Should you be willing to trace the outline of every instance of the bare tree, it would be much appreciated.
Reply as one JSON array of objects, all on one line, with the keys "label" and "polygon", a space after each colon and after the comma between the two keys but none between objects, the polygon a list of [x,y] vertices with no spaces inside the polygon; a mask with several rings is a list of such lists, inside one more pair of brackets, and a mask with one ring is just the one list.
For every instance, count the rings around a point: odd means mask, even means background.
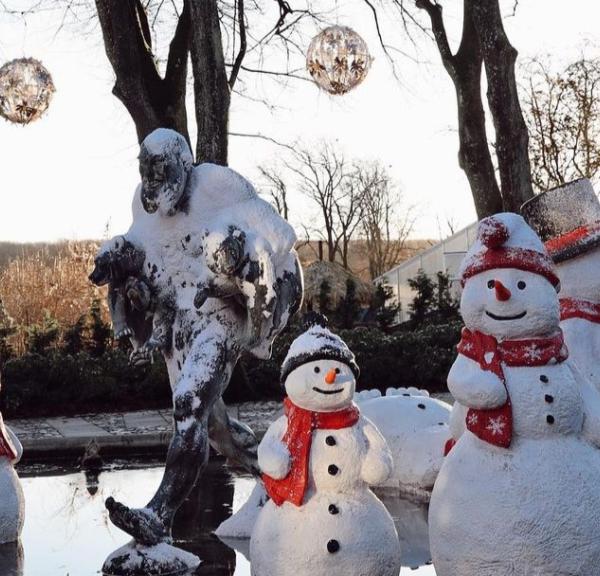
[{"label": "bare tree", "polygon": [[[98,19],[106,53],[115,75],[113,94],[124,104],[134,123],[139,142],[157,127],[173,128],[189,139],[186,97],[189,81],[188,60],[191,60],[197,139],[195,145],[197,162],[209,161],[221,164],[227,164],[229,127],[229,110],[232,93],[246,94],[243,78],[259,74],[277,81],[308,80],[306,76],[298,75],[298,63],[303,60],[303,50],[307,36],[305,24],[326,22],[325,15],[334,12],[323,0],[235,0],[98,0],[94,2],[74,2],[70,0],[1,0],[0,12],[24,19],[35,13],[59,13],[59,30],[69,22],[82,26]],[[284,57],[276,58],[283,68],[273,70],[268,64],[269,49]]]},{"label": "bare tree", "polygon": [[523,89],[526,119],[530,135],[530,152],[533,181],[538,189],[545,190],[582,177],[596,179],[600,168],[600,59],[588,59],[584,57],[561,70],[553,71],[544,59],[533,59],[525,67],[528,77]]},{"label": "bare tree", "polygon": [[289,218],[288,189],[286,183],[280,175],[279,170],[276,168],[264,166],[259,166],[259,171],[265,182],[268,192],[268,194],[272,204],[280,215],[288,221]]},{"label": "bare tree", "polygon": [[377,163],[357,163],[355,167],[354,180],[361,201],[362,215],[360,232],[366,243],[371,278],[377,278],[401,261],[401,257],[408,236],[412,230],[414,223],[413,211],[411,207],[402,208],[402,194],[392,181],[390,176],[383,166]]},{"label": "bare tree", "polygon": [[[308,200],[316,211],[313,215],[305,214],[301,224],[305,230],[307,238],[317,238],[323,241],[326,247],[326,258],[330,263],[339,260],[344,267],[349,269],[350,243],[356,235],[361,221],[362,212],[361,191],[356,185],[353,165],[333,143],[324,142],[318,148],[296,145],[282,161],[280,169],[268,169],[268,178],[274,185],[277,197],[274,201],[276,207],[283,205],[281,196],[282,190],[286,191],[286,205],[288,186],[296,190]],[[265,168],[260,170],[265,176]]]},{"label": "bare tree", "polygon": [[[433,34],[444,66],[455,86],[457,98],[460,150],[459,163],[469,181],[477,212],[480,218],[502,210],[517,211],[522,203],[533,196],[533,191],[528,153],[528,133],[519,103],[515,73],[516,49],[511,45],[505,32],[498,0],[463,0],[463,23],[461,40],[457,51],[453,53],[447,35],[442,12],[442,5],[436,0],[416,0],[416,6],[428,14]],[[481,96],[483,67],[485,70],[488,88],[487,99],[495,130],[495,151],[500,179],[500,185],[497,180],[486,133],[485,112]],[[403,0],[395,0],[395,4],[404,4]]]}]

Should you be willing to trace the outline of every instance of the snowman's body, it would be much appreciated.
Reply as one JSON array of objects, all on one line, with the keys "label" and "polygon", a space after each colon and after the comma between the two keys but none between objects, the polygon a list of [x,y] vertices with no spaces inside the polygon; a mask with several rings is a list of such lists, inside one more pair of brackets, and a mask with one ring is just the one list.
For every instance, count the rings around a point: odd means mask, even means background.
[{"label": "snowman's body", "polygon": [[[584,313],[587,303],[597,307],[600,303],[600,248],[577,257],[561,262],[557,267],[561,282],[561,291],[559,295],[561,299],[570,299],[581,302]],[[580,317],[575,317],[561,320],[561,325],[570,353],[570,357],[580,370],[584,378],[588,380],[600,391],[600,322]]]},{"label": "snowman's body", "polygon": [[[309,486],[301,507],[286,501],[279,507],[271,500],[266,503],[254,527],[251,543],[252,570],[255,575],[297,576],[299,567],[302,573],[314,576],[337,574],[364,576],[397,576],[399,569],[399,545],[393,521],[383,505],[370,490],[365,479],[365,462],[368,457],[369,435],[378,433],[371,424],[362,416],[354,427],[337,430],[317,430],[313,432],[309,469]],[[282,417],[273,426],[272,432],[283,435],[286,425],[286,418]],[[385,464],[383,470],[371,469],[367,473],[380,478],[386,475]],[[331,541],[339,542],[339,550],[333,553],[328,550]]]},{"label": "snowman's body", "polygon": [[451,407],[444,402],[430,397],[427,391],[414,388],[387,389],[385,397],[375,393],[372,389],[356,394],[356,401],[364,415],[374,424],[384,437],[392,453],[394,464],[394,471],[382,486],[386,488],[398,490],[403,493],[428,499],[431,490],[443,462],[444,448],[450,434],[448,425]]},{"label": "snowman's body", "polygon": [[6,425],[4,428],[11,443],[17,454],[16,460],[12,460],[5,456],[0,456],[0,544],[18,541],[23,527],[25,510],[23,490],[18,476],[13,466],[20,460],[22,453],[22,447],[19,441],[12,431]]},{"label": "snowman's body", "polygon": [[[458,403],[473,410],[467,416],[467,424],[474,425],[486,412],[506,407],[509,399],[512,418],[512,439],[506,448],[480,438],[469,429],[463,433],[445,461],[433,491],[429,516],[431,549],[438,576],[597,576],[600,563],[600,481],[600,398],[594,388],[584,380],[570,359],[558,361],[553,357],[542,364],[524,361],[518,365],[501,364],[503,380],[492,370],[460,353],[449,374],[448,386]],[[506,267],[486,270],[467,278],[462,297],[461,310],[467,329],[495,337],[498,342],[549,338],[557,333],[559,318],[558,298],[551,283],[540,274]],[[490,420],[488,430],[492,436],[505,430],[506,421],[495,418]],[[528,344],[520,349],[526,359],[540,359],[539,349]]]},{"label": "snowman's body", "polygon": [[[270,427],[258,449],[259,466],[267,476],[265,484],[272,499],[266,503],[255,524],[250,543],[250,553],[253,576],[296,576],[300,573],[315,576],[330,576],[337,573],[346,576],[397,576],[400,570],[400,547],[393,521],[384,506],[370,490],[369,485],[381,484],[390,476],[393,466],[391,454],[383,437],[371,422],[361,415],[352,403],[355,387],[354,358],[343,342],[326,330],[315,328],[313,334],[309,331],[295,341],[284,364],[295,361],[294,353],[299,359],[285,380],[288,397],[287,412]],[[334,427],[321,424],[303,428],[302,439],[310,437],[310,444],[307,459],[299,457],[298,442],[285,436],[295,429],[295,415],[298,411],[319,418],[352,413],[352,418]],[[298,469],[306,470],[303,496],[295,499],[286,497],[277,502],[269,488],[269,481],[285,482],[294,477]],[[343,347],[346,362],[329,359],[310,360],[311,355],[322,358],[319,346]]]}]

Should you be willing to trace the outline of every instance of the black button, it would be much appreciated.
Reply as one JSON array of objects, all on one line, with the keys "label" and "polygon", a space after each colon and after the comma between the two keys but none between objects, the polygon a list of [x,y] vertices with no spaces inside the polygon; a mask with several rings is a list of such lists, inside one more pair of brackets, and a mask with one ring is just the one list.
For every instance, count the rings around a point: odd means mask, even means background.
[{"label": "black button", "polygon": [[553,403],[554,399],[555,398],[551,395],[547,394],[545,396],[545,401],[548,403]]},{"label": "black button", "polygon": [[327,545],[327,549],[329,553],[335,553],[339,550],[340,546],[339,542],[337,540],[333,539],[328,541]]},{"label": "black button", "polygon": [[553,424],[555,420],[553,416],[551,415],[547,415],[546,419],[548,424]]},{"label": "black button", "polygon": [[539,380],[544,383],[548,383],[549,380],[547,376],[545,375],[540,375]]},{"label": "black button", "polygon": [[337,475],[339,469],[336,465],[332,464],[328,466],[328,473],[333,476]]},{"label": "black button", "polygon": [[334,446],[336,445],[336,441],[334,437],[332,436],[327,436],[325,440],[327,445],[330,446]]},{"label": "black button", "polygon": [[426,408],[426,406],[424,404],[420,403],[418,405],[419,410],[420,409],[425,410]]},{"label": "black button", "polygon": [[339,512],[339,511],[338,507],[334,504],[330,504],[328,508],[329,513],[333,515],[337,515]]}]

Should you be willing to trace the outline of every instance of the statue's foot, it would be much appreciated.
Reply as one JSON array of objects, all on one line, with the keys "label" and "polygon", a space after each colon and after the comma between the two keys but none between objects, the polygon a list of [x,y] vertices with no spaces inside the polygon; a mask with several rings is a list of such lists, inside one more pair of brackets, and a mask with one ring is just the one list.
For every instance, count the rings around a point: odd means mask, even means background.
[{"label": "statue's foot", "polygon": [[124,328],[120,330],[115,332],[115,338],[116,340],[120,340],[126,337],[134,336],[133,335],[133,331],[129,328]]},{"label": "statue's foot", "polygon": [[154,348],[147,345],[147,344],[143,346],[132,351],[129,357],[129,363],[133,366],[143,366],[152,363],[154,359],[153,354]]},{"label": "statue's foot", "polygon": [[147,546],[151,546],[161,542],[170,542],[171,540],[169,532],[158,516],[151,510],[147,508],[139,509],[131,509],[110,497],[106,501],[106,507],[109,512],[109,516],[113,524],[130,535],[139,543]]}]

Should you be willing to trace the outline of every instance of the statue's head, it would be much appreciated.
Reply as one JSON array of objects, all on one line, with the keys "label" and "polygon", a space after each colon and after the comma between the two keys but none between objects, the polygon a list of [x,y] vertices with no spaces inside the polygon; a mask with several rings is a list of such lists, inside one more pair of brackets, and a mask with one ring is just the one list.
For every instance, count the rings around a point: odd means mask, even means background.
[{"label": "statue's head", "polygon": [[174,215],[177,211],[177,207],[185,192],[188,180],[193,164],[193,157],[185,138],[174,130],[161,128],[155,130],[146,137],[141,145],[139,157],[139,169],[142,182],[141,199],[144,210],[149,213],[159,212],[163,215]]}]

